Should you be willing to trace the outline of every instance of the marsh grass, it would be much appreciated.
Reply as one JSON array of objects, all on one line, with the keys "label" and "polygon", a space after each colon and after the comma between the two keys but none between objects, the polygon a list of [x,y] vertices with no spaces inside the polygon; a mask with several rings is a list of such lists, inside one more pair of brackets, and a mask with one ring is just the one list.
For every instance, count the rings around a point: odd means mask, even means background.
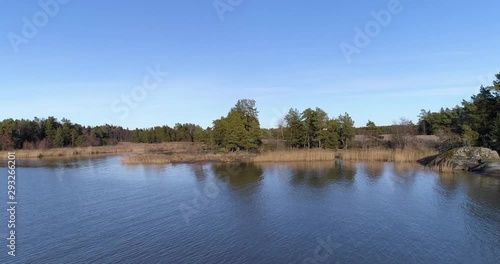
[{"label": "marsh grass", "polygon": [[423,149],[418,150],[416,149],[395,150],[387,149],[372,149],[366,150],[352,149],[350,150],[343,150],[338,152],[338,157],[343,160],[354,161],[369,161],[392,162],[414,162],[420,159],[437,154],[435,150]]},{"label": "marsh grass", "polygon": [[426,165],[426,168],[433,171],[440,172],[446,172],[444,173],[452,172],[456,171],[456,166],[450,161],[442,161],[438,162],[434,162]]},{"label": "marsh grass", "polygon": [[275,151],[263,153],[254,158],[254,162],[283,162],[306,161],[330,161],[336,159],[336,153],[335,151],[316,149],[318,150],[297,150],[279,151]]},{"label": "marsh grass", "polygon": [[[173,142],[171,143],[148,144],[140,143],[120,143],[114,146],[107,146],[76,148],[57,148],[42,150],[16,150],[16,157],[19,159],[53,159],[83,157],[89,157],[109,155],[125,155],[122,159],[122,163],[127,164],[162,164],[186,162],[294,162],[332,161],[338,159],[349,161],[405,162],[414,162],[425,157],[437,154],[435,150],[423,149],[418,150],[414,149],[401,150],[379,149],[372,149],[366,150],[358,149],[340,150],[336,151],[321,149],[298,149],[290,150],[270,151],[257,154],[242,151],[238,152],[223,152],[210,150],[204,145],[199,143],[181,142]],[[441,165],[435,169],[442,171],[448,171],[452,170],[451,165]],[[7,151],[1,151],[0,157],[7,157]]]},{"label": "marsh grass", "polygon": [[142,154],[127,156],[122,158],[121,162],[124,164],[128,164],[132,165],[137,164],[158,164],[181,163],[211,162],[247,162],[252,161],[256,154],[252,154],[244,152],[236,152],[234,153],[203,153],[191,154],[187,153],[175,154]]},{"label": "marsh grass", "polygon": [[258,154],[252,154],[245,152],[223,153],[188,153],[162,154],[148,153],[124,157],[121,161],[125,164],[160,164],[186,162],[256,162],[260,163],[271,162],[311,162],[332,161],[337,159],[341,159],[347,161],[363,161],[386,162],[415,162],[421,158],[437,154],[432,150],[387,150],[381,149],[373,150],[345,150],[337,151],[317,149],[311,150],[295,150],[271,151]]},{"label": "marsh grass", "polygon": [[[127,153],[131,153],[135,150],[129,146],[100,146],[98,147],[69,148],[55,148],[43,150],[16,150],[16,158],[29,160],[29,159],[54,158],[63,158],[74,157],[78,156],[85,157],[95,156],[112,155]],[[0,151],[0,157],[7,157],[8,151]]]},{"label": "marsh grass", "polygon": [[[133,143],[123,142],[113,146],[73,147],[43,149],[27,150],[15,150],[16,154],[16,158],[21,160],[26,159],[43,159],[84,157],[88,157],[110,155],[118,155],[130,153],[139,154],[158,154],[199,153],[204,150],[204,145],[195,143],[185,142],[174,142],[153,144],[139,143]],[[0,161],[3,157],[7,157],[9,151],[0,151]]]}]

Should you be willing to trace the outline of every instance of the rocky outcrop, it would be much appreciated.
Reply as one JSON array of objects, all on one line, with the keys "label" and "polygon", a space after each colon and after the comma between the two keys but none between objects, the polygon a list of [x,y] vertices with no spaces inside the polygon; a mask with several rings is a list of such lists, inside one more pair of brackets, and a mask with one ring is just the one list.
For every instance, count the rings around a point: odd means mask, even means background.
[{"label": "rocky outcrop", "polygon": [[444,171],[457,170],[463,170],[496,176],[500,176],[500,159],[499,154],[495,151],[487,148],[473,147],[462,147],[453,149],[432,157],[425,158],[418,161],[422,164],[429,167]]}]

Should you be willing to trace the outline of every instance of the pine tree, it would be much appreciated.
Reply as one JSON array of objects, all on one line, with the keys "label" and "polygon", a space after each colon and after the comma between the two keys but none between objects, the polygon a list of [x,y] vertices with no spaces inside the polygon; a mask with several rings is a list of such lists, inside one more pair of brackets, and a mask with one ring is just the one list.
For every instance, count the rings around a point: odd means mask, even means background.
[{"label": "pine tree", "polygon": [[57,125],[57,119],[51,116],[49,116],[45,122],[45,129],[46,139],[48,147],[52,147],[56,135]]},{"label": "pine tree", "polygon": [[339,136],[341,144],[343,149],[347,149],[353,139],[355,135],[355,131],[354,122],[350,116],[346,112],[345,115],[340,115],[338,119],[339,125]]},{"label": "pine tree", "polygon": [[326,135],[324,139],[324,147],[328,149],[338,149],[339,145],[339,124],[336,120],[332,119],[327,121],[326,126]]},{"label": "pine tree", "polygon": [[53,142],[53,145],[56,147],[60,147],[58,148],[64,147],[64,136],[62,127],[60,127],[56,130]]},{"label": "pine tree", "polygon": [[462,124],[462,141],[465,146],[471,146],[475,145],[479,137],[479,133],[475,131],[469,126],[464,124],[463,126]]},{"label": "pine tree", "polygon": [[286,127],[284,130],[285,140],[287,140],[291,147],[295,148],[299,148],[304,147],[305,138],[304,140],[305,130],[304,125],[302,121],[300,112],[296,109],[290,109],[288,113],[285,117]]},{"label": "pine tree", "polygon": [[249,150],[254,149],[261,145],[263,136],[258,119],[258,112],[255,106],[255,100],[243,99],[238,101],[234,107],[229,112],[227,116],[214,121],[213,130],[211,134],[215,144],[232,151],[237,150]]}]

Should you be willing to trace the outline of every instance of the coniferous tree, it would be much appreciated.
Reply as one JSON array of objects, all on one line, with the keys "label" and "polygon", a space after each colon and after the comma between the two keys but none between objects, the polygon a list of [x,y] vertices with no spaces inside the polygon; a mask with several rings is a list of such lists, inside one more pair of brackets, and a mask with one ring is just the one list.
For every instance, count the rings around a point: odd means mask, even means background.
[{"label": "coniferous tree", "polygon": [[324,139],[324,147],[328,149],[335,149],[335,150],[339,148],[339,124],[337,120],[332,119],[327,121],[326,126],[326,130],[322,130],[326,132],[323,141]]},{"label": "coniferous tree", "polygon": [[263,134],[260,128],[258,117],[258,112],[256,108],[254,100],[242,99],[237,102],[235,106],[231,109],[226,117],[214,121],[214,126],[212,131],[214,142],[217,145],[232,151],[237,150],[248,150],[255,149],[262,144],[262,140]]},{"label": "coniferous tree", "polygon": [[342,148],[346,149],[350,146],[353,139],[354,139],[355,133],[354,122],[347,112],[344,115],[340,115],[338,119],[339,125],[339,136]]},{"label": "coniferous tree", "polygon": [[292,148],[299,148],[304,147],[304,143],[305,141],[304,137],[305,133],[304,134],[305,129],[304,125],[302,121],[300,112],[296,109],[290,109],[288,113],[284,118],[286,123],[285,134],[285,140],[287,140]]}]

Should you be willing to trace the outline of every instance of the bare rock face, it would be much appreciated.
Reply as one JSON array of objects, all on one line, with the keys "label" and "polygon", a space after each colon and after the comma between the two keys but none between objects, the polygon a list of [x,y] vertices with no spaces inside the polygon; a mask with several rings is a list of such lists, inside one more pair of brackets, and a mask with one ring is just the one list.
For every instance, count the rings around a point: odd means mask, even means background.
[{"label": "bare rock face", "polygon": [[459,148],[453,149],[447,152],[443,153],[444,154],[450,155],[450,159],[463,160],[496,160],[500,159],[499,154],[495,151],[487,148],[475,147],[461,147],[463,148]]},{"label": "bare rock face", "polygon": [[436,156],[426,158],[419,161],[422,164],[428,166],[441,166],[445,165],[457,170],[463,170],[477,172],[494,176],[500,176],[500,155],[495,151],[487,148],[473,147],[460,147],[462,148],[457,148],[447,151]]}]

